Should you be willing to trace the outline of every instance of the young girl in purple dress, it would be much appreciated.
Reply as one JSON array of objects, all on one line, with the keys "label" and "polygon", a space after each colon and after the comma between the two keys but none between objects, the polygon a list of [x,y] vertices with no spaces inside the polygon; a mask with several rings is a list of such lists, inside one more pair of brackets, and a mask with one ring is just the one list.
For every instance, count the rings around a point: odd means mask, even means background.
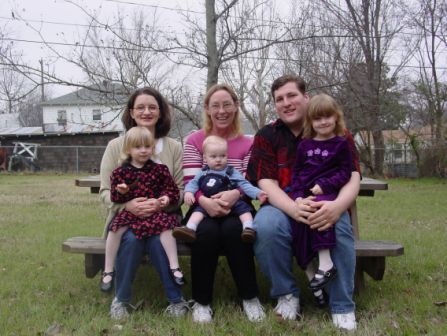
[{"label": "young girl in purple dress", "polygon": [[[334,99],[326,94],[319,94],[310,99],[307,115],[304,124],[303,139],[298,145],[296,162],[292,174],[292,193],[293,199],[311,196],[317,201],[336,199],[339,191],[350,179],[353,169],[351,152],[345,136],[345,125],[342,111]],[[313,291],[315,296],[320,303],[324,303],[322,288],[336,276],[336,269],[331,259],[330,250],[335,247],[335,226],[325,231],[312,230],[308,225],[298,222],[293,222],[292,227],[297,264],[305,270],[311,280],[309,286]],[[317,256],[319,263],[318,268],[315,272],[308,264]]]},{"label": "young girl in purple dress", "polygon": [[126,230],[131,229],[138,239],[144,239],[151,236],[160,234],[160,240],[167,254],[173,279],[178,285],[183,285],[185,281],[179,266],[176,241],[172,235],[172,229],[178,225],[178,218],[176,214],[163,211],[168,205],[178,203],[180,195],[179,190],[166,166],[155,162],[151,160],[155,142],[152,134],[147,128],[136,126],[127,131],[122,150],[122,165],[114,170],[111,176],[111,201],[118,203],[125,203],[137,197],[144,197],[158,200],[160,210],[148,218],[141,218],[124,209],[115,216],[110,225],[106,242],[105,261],[105,267],[100,288],[105,291],[111,287],[104,283],[104,276],[114,276],[113,268],[122,236]]}]

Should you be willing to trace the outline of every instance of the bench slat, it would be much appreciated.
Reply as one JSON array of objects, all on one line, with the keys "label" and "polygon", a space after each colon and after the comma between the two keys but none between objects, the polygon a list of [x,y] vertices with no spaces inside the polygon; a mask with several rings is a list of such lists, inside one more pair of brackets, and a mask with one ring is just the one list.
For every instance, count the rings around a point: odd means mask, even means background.
[{"label": "bench slat", "polygon": [[[95,254],[105,254],[105,239],[98,237],[73,237],[67,239],[62,245],[62,251],[70,253]],[[190,249],[187,245],[182,243],[178,243],[178,255],[182,256],[186,256],[190,255]]]},{"label": "bench slat", "polygon": [[[367,272],[374,280],[382,280],[385,272],[385,257],[390,256],[399,256],[404,253],[404,249],[402,245],[391,241],[373,240],[356,240],[355,245],[357,260],[355,279],[355,283],[356,293],[361,291],[365,288],[363,272]],[[84,259],[85,274],[89,278],[93,278],[102,268],[104,264],[105,240],[99,237],[73,237],[66,240],[62,245],[62,249],[64,252],[85,254]],[[191,254],[189,245],[180,242],[177,245],[179,256],[188,256]]]},{"label": "bench slat", "polygon": [[[360,240],[355,242],[356,255],[359,257],[368,257],[391,256],[398,256],[403,255],[404,249],[402,245],[391,241],[373,240]],[[105,240],[99,237],[73,237],[68,239],[63,243],[62,248],[64,252],[75,253],[104,254],[105,248]],[[178,245],[179,255],[190,255],[190,249],[186,244],[179,243]]]},{"label": "bench slat", "polygon": [[403,246],[397,243],[391,241],[375,240],[359,240],[355,242],[356,255],[359,257],[367,257],[390,256],[398,256],[403,255],[404,251]]}]

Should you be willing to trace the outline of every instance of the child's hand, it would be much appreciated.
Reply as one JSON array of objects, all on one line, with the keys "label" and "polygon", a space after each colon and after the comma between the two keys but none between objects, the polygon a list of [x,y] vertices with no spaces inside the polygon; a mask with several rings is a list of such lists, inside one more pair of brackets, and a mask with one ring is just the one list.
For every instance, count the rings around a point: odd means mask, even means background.
[{"label": "child's hand", "polygon": [[321,188],[317,183],[313,188],[310,189],[310,190],[313,194],[314,195],[319,195],[323,194],[323,192]]},{"label": "child's hand", "polygon": [[189,192],[185,192],[184,197],[184,202],[188,205],[190,206],[194,204],[195,202],[195,198],[193,194],[194,193]]},{"label": "child's hand", "polygon": [[260,202],[260,204],[263,204],[267,202],[268,198],[268,194],[266,192],[262,191],[257,195],[257,198]]},{"label": "child's hand", "polygon": [[117,191],[121,194],[126,194],[129,190],[129,186],[125,183],[121,183],[116,186]]},{"label": "child's hand", "polygon": [[163,196],[159,198],[158,197],[159,204],[160,202],[160,207],[163,208],[169,205],[170,201],[169,197],[165,195],[166,196]]}]

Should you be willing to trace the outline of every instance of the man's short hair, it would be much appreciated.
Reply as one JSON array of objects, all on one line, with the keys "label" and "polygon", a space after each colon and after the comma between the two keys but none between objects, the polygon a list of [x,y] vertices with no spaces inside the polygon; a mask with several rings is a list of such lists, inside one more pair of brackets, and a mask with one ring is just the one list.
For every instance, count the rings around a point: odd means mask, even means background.
[{"label": "man's short hair", "polygon": [[286,74],[275,79],[271,86],[271,93],[273,98],[275,98],[274,94],[276,90],[277,90],[281,87],[290,82],[294,82],[299,90],[303,95],[306,91],[306,84],[304,80],[300,77],[296,75],[292,74]]}]

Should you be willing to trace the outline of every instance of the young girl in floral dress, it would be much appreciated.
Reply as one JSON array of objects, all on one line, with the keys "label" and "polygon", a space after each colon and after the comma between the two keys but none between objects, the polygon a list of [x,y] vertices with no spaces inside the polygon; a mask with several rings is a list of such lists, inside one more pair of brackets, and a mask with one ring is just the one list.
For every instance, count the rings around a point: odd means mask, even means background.
[{"label": "young girl in floral dress", "polygon": [[[122,165],[114,170],[111,176],[111,201],[118,203],[125,203],[137,197],[145,197],[149,199],[157,199],[161,210],[146,218],[141,218],[124,209],[116,215],[109,227],[109,231],[106,242],[105,267],[101,281],[101,290],[106,292],[112,290],[114,273],[113,268],[123,233],[128,229],[132,230],[138,239],[144,239],[151,236],[160,234],[160,240],[167,254],[173,279],[178,285],[183,285],[185,281],[179,266],[176,241],[172,235],[172,229],[179,224],[177,215],[162,210],[170,204],[179,202],[179,190],[165,165],[157,163],[151,160],[155,142],[152,134],[146,127],[133,127],[126,133],[122,153]],[[110,277],[111,281],[105,282],[105,277]]]}]

